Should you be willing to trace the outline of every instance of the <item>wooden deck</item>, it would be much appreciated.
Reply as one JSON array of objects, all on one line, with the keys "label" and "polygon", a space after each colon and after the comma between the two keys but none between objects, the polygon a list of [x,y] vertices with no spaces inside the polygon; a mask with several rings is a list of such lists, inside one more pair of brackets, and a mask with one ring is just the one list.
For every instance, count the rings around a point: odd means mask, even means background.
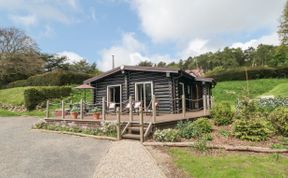
[{"label": "wooden deck", "polygon": [[[184,118],[182,113],[176,114],[158,114],[156,117],[156,122],[153,122],[152,115],[150,114],[145,114],[145,112],[143,116],[144,120],[144,123],[148,123],[152,122],[154,126],[172,123],[177,123],[178,121],[185,120],[192,120],[201,117],[206,117],[210,115],[208,110],[204,113],[204,110],[199,110],[201,111],[187,112],[186,113]],[[92,123],[94,122],[99,123],[103,120],[102,119],[98,120],[94,120],[91,115],[85,115],[83,119],[78,119],[76,120],[71,118],[70,115],[66,115],[64,119],[60,117],[51,117],[46,120],[55,121],[67,121],[71,122],[88,123],[86,122]],[[106,116],[106,120],[109,121],[116,121],[116,114],[107,114]],[[122,114],[120,117],[121,122],[128,122],[129,120],[129,115],[128,113],[126,114]],[[135,122],[139,122],[140,115],[134,114],[133,117],[133,121]]]}]

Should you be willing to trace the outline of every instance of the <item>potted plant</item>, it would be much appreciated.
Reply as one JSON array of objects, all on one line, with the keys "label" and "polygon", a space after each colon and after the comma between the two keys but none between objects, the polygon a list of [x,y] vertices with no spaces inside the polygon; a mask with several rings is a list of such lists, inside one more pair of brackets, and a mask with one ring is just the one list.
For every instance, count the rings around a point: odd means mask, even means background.
[{"label": "potted plant", "polygon": [[77,119],[78,115],[78,114],[80,111],[80,109],[76,107],[73,107],[70,112],[70,114],[72,118],[73,119]]},{"label": "potted plant", "polygon": [[101,113],[101,109],[96,107],[91,110],[91,111],[93,114],[93,119],[99,120],[100,118]]}]

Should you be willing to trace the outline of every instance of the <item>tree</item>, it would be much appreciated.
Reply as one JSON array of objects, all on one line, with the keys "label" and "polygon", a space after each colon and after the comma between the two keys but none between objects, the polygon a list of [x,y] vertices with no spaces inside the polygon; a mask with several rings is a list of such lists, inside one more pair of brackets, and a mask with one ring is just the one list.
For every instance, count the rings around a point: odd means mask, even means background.
[{"label": "tree", "polygon": [[73,62],[75,63],[69,65],[68,70],[71,71],[77,72],[80,73],[97,74],[101,73],[100,72],[97,68],[95,63],[89,64],[91,63],[89,63],[85,60],[84,59],[77,62]]},{"label": "tree", "polygon": [[165,62],[161,61],[157,64],[157,67],[166,67],[167,65]]},{"label": "tree", "polygon": [[45,61],[44,70],[48,72],[49,72],[60,69],[67,70],[68,68],[67,63],[66,65],[67,59],[68,58],[63,56],[61,57],[54,55],[46,54],[42,54],[41,56],[44,61]]},{"label": "tree", "polygon": [[12,27],[13,28],[0,28],[0,53],[3,54],[9,54],[9,55],[17,53],[18,54],[31,53],[35,53],[37,50],[38,52],[38,47],[36,43],[32,40],[32,38],[25,34],[25,32],[16,28]]},{"label": "tree", "polygon": [[32,75],[42,72],[44,62],[39,53],[37,45],[33,40],[22,31],[18,29],[14,28],[0,28],[0,84],[5,84],[9,82],[21,79],[24,79]]},{"label": "tree", "polygon": [[137,65],[140,66],[147,66],[152,67],[153,65],[154,64],[150,61],[142,61]]},{"label": "tree", "polygon": [[288,0],[285,5],[284,10],[283,10],[281,18],[278,32],[282,45],[288,45]]}]

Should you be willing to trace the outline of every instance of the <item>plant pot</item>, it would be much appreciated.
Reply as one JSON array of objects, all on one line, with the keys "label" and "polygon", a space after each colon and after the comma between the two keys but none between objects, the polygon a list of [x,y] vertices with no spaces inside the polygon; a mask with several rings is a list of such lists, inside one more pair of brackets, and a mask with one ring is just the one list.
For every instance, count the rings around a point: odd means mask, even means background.
[{"label": "plant pot", "polygon": [[71,112],[70,114],[72,118],[73,119],[77,119],[78,115],[78,112]]},{"label": "plant pot", "polygon": [[93,113],[93,119],[97,120],[101,119],[100,118],[101,113],[99,112],[95,112],[97,113]]}]

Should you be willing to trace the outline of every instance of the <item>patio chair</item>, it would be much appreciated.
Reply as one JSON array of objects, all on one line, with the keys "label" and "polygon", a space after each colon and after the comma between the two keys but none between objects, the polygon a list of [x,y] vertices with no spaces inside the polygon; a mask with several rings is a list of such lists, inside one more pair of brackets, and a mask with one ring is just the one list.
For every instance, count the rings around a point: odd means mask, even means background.
[{"label": "patio chair", "polygon": [[135,101],[134,108],[133,112],[135,113],[138,113],[139,115],[140,109],[141,105],[142,107],[142,102],[141,101],[137,101],[136,103]]},{"label": "patio chair", "polygon": [[108,112],[116,112],[116,103],[111,102],[110,104],[109,102],[108,108]]},{"label": "patio chair", "polygon": [[[151,114],[151,116],[153,111],[152,108],[152,102],[151,100],[148,106],[145,111],[146,115],[150,114],[149,115]],[[159,106],[158,101],[155,101],[156,113],[157,116],[157,111]]]}]

